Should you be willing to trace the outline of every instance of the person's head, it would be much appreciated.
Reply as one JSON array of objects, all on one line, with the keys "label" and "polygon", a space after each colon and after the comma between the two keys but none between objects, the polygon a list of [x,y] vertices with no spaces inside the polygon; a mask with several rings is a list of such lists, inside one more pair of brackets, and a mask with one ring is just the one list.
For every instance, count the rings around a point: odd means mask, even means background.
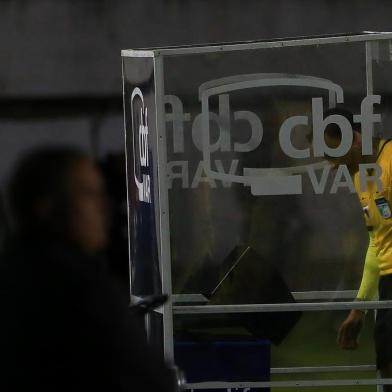
[{"label": "person's head", "polygon": [[[349,122],[353,131],[353,140],[352,145],[347,153],[341,157],[336,157],[326,156],[326,158],[331,165],[336,168],[340,165],[346,165],[351,174],[357,173],[359,166],[363,159],[362,152],[362,141],[360,124],[353,121],[353,114],[346,109],[337,107],[337,108],[330,109],[324,112],[324,118],[325,118],[331,115],[338,115],[346,118]],[[339,125],[332,123],[327,125],[324,132],[324,137],[326,145],[331,148],[336,148],[341,144],[342,134]]]},{"label": "person's head", "polygon": [[32,234],[46,235],[49,239],[54,237],[72,243],[85,252],[94,253],[104,248],[108,240],[108,211],[104,181],[94,162],[84,153],[74,148],[60,147],[53,148],[49,147],[31,152],[20,162],[10,183],[10,203],[18,230],[24,232],[32,232]]}]

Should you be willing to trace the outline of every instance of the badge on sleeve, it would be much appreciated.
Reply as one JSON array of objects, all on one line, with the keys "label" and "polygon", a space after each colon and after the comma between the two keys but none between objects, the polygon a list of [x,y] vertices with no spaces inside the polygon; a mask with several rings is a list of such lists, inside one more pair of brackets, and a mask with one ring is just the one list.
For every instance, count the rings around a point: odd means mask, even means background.
[{"label": "badge on sleeve", "polygon": [[388,201],[383,197],[375,200],[375,202],[379,211],[381,215],[384,219],[388,219],[391,218],[392,214]]},{"label": "badge on sleeve", "polygon": [[365,217],[369,218],[370,217],[369,208],[370,207],[366,206],[364,207],[363,208],[363,212],[365,216]]}]

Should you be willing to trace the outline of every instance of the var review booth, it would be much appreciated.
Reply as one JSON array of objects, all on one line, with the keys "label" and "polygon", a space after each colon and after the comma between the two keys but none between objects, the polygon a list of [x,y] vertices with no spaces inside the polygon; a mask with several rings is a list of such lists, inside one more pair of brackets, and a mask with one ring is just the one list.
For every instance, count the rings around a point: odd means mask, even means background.
[{"label": "var review booth", "polygon": [[[355,308],[368,310],[358,349],[345,352],[336,343],[337,330],[353,305],[360,283],[369,239],[361,206],[347,167],[332,170],[325,157],[344,155],[350,147],[350,130],[342,118],[324,116],[325,111],[338,106],[350,111],[363,130],[363,154],[369,154],[373,137],[392,137],[392,33],[362,33],[350,35],[122,51],[127,170],[130,251],[131,297],[133,302],[167,293],[169,300],[146,317],[147,334],[152,345],[184,372],[187,390],[290,391],[375,391],[392,380],[381,378],[376,371],[373,335],[375,310],[392,307],[391,301],[355,302]],[[342,128],[342,144],[333,150],[324,144],[323,131],[330,121]],[[360,178],[367,182],[370,169],[376,182],[377,170],[362,166]]]}]

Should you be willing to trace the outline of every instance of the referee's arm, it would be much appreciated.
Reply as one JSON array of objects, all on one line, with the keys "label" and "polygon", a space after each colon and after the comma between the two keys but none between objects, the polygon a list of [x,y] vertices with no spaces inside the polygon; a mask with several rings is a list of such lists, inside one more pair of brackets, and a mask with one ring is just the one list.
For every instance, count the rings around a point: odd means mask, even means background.
[{"label": "referee's arm", "polygon": [[362,301],[368,301],[377,299],[378,295],[379,269],[379,264],[377,256],[377,249],[374,243],[374,237],[372,233],[370,233],[369,240],[369,244],[366,256],[362,279],[360,287],[355,300]]},{"label": "referee's arm", "polygon": [[[378,292],[379,270],[379,265],[377,255],[377,249],[374,243],[373,235],[370,232],[369,244],[366,256],[361,285],[356,297],[356,301],[369,301],[377,298]],[[366,312],[362,310],[353,309],[349,314],[340,327],[338,332],[337,343],[341,348],[350,350],[358,348],[358,337],[362,327]]]}]

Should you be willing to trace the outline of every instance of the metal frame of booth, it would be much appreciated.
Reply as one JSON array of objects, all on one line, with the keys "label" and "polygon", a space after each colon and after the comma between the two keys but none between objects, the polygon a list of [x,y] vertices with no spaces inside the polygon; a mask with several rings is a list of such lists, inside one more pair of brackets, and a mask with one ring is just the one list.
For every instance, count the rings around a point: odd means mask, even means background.
[{"label": "metal frame of booth", "polygon": [[[171,298],[172,294],[170,240],[169,210],[168,189],[166,181],[166,144],[164,94],[164,57],[173,55],[231,51],[247,49],[255,49],[274,48],[352,42],[363,42],[366,47],[366,85],[368,94],[372,94],[373,88],[371,42],[382,40],[392,40],[392,33],[381,33],[365,32],[357,35],[336,36],[237,43],[231,43],[219,45],[160,48],[148,50],[122,50],[122,57],[148,57],[153,59],[155,75],[155,93],[158,163],[159,196],[158,201],[159,211],[160,247],[159,252],[162,275],[162,291]],[[188,314],[248,313],[257,312],[300,311],[310,312],[315,311],[347,310],[352,309],[355,292],[351,291],[332,292],[315,291],[307,292],[293,293],[294,297],[301,302],[294,304],[256,304],[234,305],[183,305],[174,303],[171,299],[162,307],[154,311],[163,315],[163,325],[164,353],[167,360],[174,361],[173,342],[173,316]],[[212,381],[185,385],[187,389],[255,388],[265,387],[352,386],[377,385],[392,385],[392,379],[373,379],[278,381],[264,382],[222,382]],[[271,374],[295,373],[321,373],[325,372],[370,371],[376,370],[374,365],[363,365],[359,366],[338,366],[271,368]],[[355,309],[380,309],[392,307],[392,301],[373,301],[364,303],[355,303]],[[327,302],[331,297],[343,299],[343,302]],[[176,295],[177,300],[181,300],[181,295]],[[140,299],[133,296],[134,301]]]}]

